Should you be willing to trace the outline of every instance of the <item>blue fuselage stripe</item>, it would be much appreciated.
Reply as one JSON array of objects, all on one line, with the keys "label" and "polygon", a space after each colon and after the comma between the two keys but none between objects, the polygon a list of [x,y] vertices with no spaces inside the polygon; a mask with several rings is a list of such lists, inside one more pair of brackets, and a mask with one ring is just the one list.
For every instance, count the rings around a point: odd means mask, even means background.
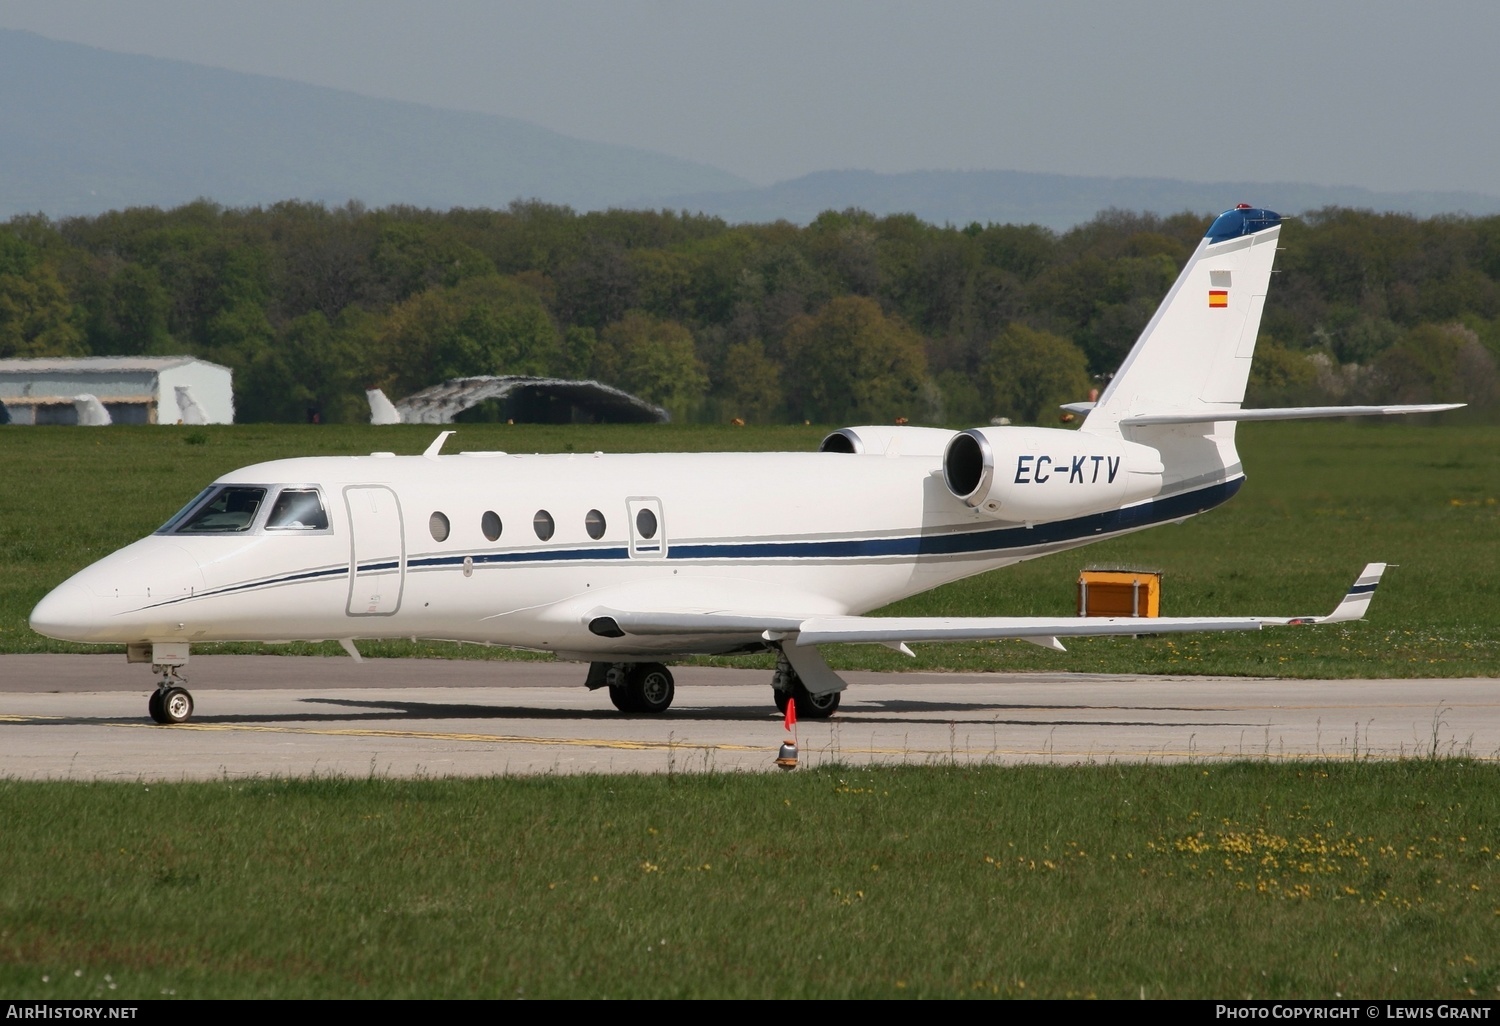
[{"label": "blue fuselage stripe", "polygon": [[[989,529],[877,538],[685,543],[669,546],[667,556],[672,561],[799,559],[874,559],[900,557],[974,556],[1080,541],[1172,521],[1206,511],[1230,499],[1244,482],[1242,477],[1205,488],[1079,518],[1030,526],[1011,525]],[[632,557],[625,546],[408,557],[407,570],[461,567],[470,558],[474,566],[585,561],[627,561]],[[154,604],[158,606],[304,581],[348,576],[348,566],[340,565],[235,584]],[[401,560],[388,557],[358,565],[357,573],[400,572]],[[1374,584],[1352,588],[1355,593],[1374,590]]]},{"label": "blue fuselage stripe", "polygon": [[671,560],[894,557],[972,555],[1075,541],[1149,526],[1204,512],[1230,499],[1244,481],[1242,477],[1212,487],[1084,517],[1026,527],[1013,525],[986,530],[889,538],[725,543],[687,543],[670,546],[668,556]]}]

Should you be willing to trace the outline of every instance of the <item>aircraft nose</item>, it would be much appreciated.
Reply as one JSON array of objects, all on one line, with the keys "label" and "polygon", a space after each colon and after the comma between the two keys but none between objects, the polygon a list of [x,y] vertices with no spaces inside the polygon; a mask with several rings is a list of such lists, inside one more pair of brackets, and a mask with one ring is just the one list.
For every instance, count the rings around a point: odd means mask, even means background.
[{"label": "aircraft nose", "polygon": [[40,634],[60,640],[97,643],[138,641],[171,628],[166,622],[181,616],[160,612],[165,603],[190,597],[203,588],[203,577],[198,560],[179,546],[152,537],[135,543],[84,569],[55,588],[31,611],[30,626]]},{"label": "aircraft nose", "polygon": [[101,618],[97,598],[86,588],[71,582],[65,582],[46,595],[31,612],[29,623],[32,630],[53,639],[83,642],[93,640],[92,635],[99,627]]}]

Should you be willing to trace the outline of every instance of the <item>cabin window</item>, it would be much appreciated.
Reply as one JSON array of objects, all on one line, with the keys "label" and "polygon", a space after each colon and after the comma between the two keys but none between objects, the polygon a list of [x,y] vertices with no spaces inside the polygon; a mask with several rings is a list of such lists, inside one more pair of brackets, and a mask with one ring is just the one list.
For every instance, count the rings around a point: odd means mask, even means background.
[{"label": "cabin window", "polygon": [[326,530],[330,524],[317,489],[286,489],[281,490],[273,504],[265,525],[267,529],[290,530]]},{"label": "cabin window", "polygon": [[534,515],[533,522],[534,529],[538,538],[543,541],[549,540],[555,532],[555,523],[551,514],[544,510],[540,510]]},{"label": "cabin window", "polygon": [[636,519],[637,532],[642,539],[654,539],[658,529],[658,521],[654,512],[647,508],[643,508],[638,511]]},{"label": "cabin window", "polygon": [[585,521],[586,530],[590,538],[598,540],[604,535],[606,528],[606,522],[603,514],[598,509],[592,509],[586,514]]},{"label": "cabin window", "polygon": [[483,515],[481,521],[481,528],[486,539],[492,542],[497,541],[501,535],[503,527],[500,517],[494,511],[486,511]]},{"label": "cabin window", "polygon": [[448,517],[440,512],[433,512],[429,519],[429,530],[433,539],[438,542],[445,541],[450,535],[450,523]]},{"label": "cabin window", "polygon": [[247,531],[251,526],[268,490],[264,487],[224,486],[173,529],[176,534],[236,533]]}]

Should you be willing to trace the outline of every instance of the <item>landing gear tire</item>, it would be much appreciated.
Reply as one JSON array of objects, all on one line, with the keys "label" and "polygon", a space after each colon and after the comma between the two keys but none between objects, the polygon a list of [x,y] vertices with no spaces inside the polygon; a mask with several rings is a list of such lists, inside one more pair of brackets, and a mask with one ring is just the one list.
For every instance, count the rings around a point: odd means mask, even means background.
[{"label": "landing gear tire", "polygon": [[627,711],[656,714],[666,711],[670,706],[675,694],[675,685],[671,673],[664,665],[655,663],[636,664],[631,670],[626,686],[627,696],[633,708]]},{"label": "landing gear tire", "polygon": [[[840,703],[841,692],[832,692],[819,695],[812,695],[799,680],[794,688],[793,697],[795,697],[798,719],[816,720],[830,718],[836,711]],[[785,704],[778,691],[778,706],[785,712]]]},{"label": "landing gear tire", "polygon": [[166,688],[158,688],[152,695],[148,702],[148,710],[152,719],[159,724],[180,724],[190,719],[194,706],[192,696],[185,688],[174,686]]},{"label": "landing gear tire", "polygon": [[637,711],[631,699],[630,690],[627,685],[612,685],[607,688],[611,701],[620,712],[627,713]]}]

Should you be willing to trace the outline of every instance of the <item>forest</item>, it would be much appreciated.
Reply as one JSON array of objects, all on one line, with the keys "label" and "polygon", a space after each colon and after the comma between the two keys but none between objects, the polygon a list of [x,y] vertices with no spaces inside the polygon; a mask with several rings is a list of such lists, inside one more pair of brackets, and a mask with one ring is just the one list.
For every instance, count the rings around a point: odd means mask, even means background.
[{"label": "forest", "polygon": [[[592,378],[632,391],[689,422],[812,423],[891,422],[972,425],[1003,416],[1017,422],[1056,422],[1059,403],[1083,400],[1115,371],[1211,220],[1190,212],[1167,217],[1110,210],[1067,232],[1011,224],[930,225],[910,216],[827,211],[811,223],[736,224],[683,212],[616,210],[586,213],[533,201],[500,210],[334,207],[294,201],[237,210],[202,200],[173,209],[135,208],[76,218],[16,217],[0,225],[0,357],[192,354],[233,368],[238,421],[361,421],[369,417],[363,389],[380,386],[394,399],[448,378],[476,374],[534,374]],[[1451,401],[1495,407],[1500,353],[1500,217],[1416,217],[1328,207],[1285,221],[1247,404]]]}]

